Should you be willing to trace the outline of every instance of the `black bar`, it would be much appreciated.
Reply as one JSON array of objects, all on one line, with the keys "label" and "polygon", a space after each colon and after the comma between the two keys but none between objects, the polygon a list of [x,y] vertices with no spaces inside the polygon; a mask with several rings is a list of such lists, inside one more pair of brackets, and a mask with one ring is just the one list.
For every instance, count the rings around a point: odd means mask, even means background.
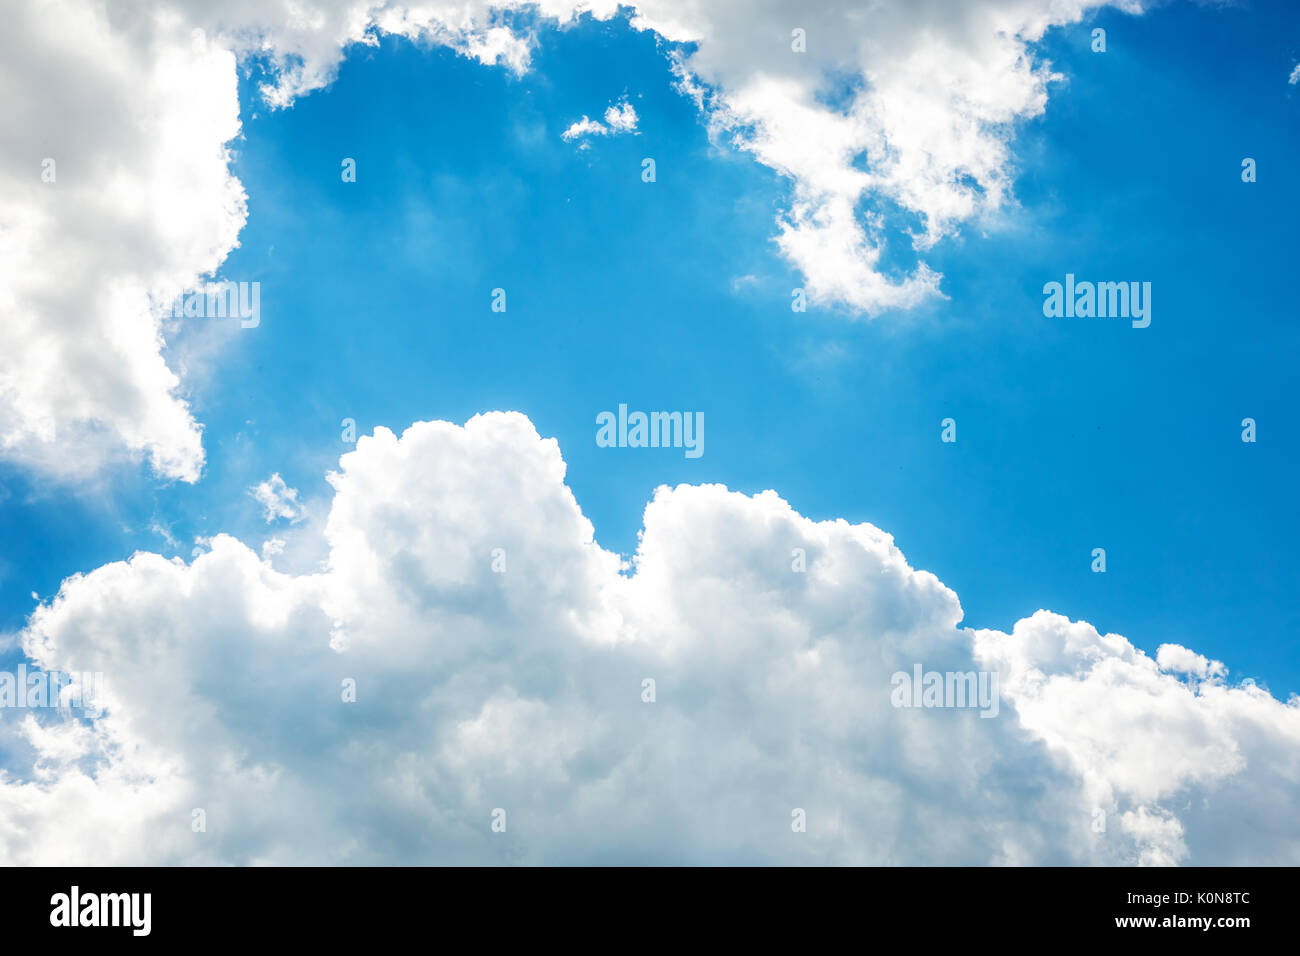
[{"label": "black bar", "polygon": [[[337,945],[349,941],[371,944],[416,933],[415,942],[443,948],[519,942],[533,947],[582,939],[635,948],[712,940],[731,949],[743,941],[809,947],[829,934],[863,942],[901,937],[920,951],[936,943],[988,946],[1012,940],[1046,943],[1129,939],[1141,946],[1200,941],[1218,946],[1284,940],[1294,934],[1295,869],[1243,868],[1160,870],[1114,869],[888,869],[556,868],[552,869],[424,868],[33,868],[2,871],[6,941],[33,938],[93,943],[111,936],[130,945],[267,942]],[[149,894],[148,935],[143,934],[143,898],[112,897],[104,911],[107,922],[118,909],[120,926],[54,926],[50,920],[69,917],[73,885],[86,918],[100,910],[100,894]],[[1155,921],[1149,925],[1117,925],[1132,919]],[[60,893],[69,904],[60,915]]]}]

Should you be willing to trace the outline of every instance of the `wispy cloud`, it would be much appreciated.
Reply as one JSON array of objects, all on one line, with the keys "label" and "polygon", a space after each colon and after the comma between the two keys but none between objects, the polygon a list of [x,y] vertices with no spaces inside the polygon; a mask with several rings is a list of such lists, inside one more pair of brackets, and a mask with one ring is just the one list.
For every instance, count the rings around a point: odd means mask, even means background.
[{"label": "wispy cloud", "polygon": [[604,123],[592,120],[586,115],[569,126],[562,134],[564,141],[569,142],[589,136],[605,136],[636,132],[639,119],[633,106],[625,98],[609,106],[604,113]]},{"label": "wispy cloud", "polygon": [[265,520],[268,524],[280,519],[286,519],[293,523],[300,521],[304,516],[304,512],[298,500],[298,491],[287,485],[278,473],[274,473],[266,480],[251,488],[248,493],[262,506]]}]

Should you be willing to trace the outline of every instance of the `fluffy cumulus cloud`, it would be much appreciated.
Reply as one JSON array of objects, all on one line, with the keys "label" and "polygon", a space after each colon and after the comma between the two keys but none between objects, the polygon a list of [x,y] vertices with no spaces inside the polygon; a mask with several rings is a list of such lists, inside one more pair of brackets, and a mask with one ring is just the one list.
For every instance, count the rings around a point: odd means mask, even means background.
[{"label": "fluffy cumulus cloud", "polygon": [[[216,271],[236,243],[247,214],[244,190],[230,172],[231,150],[240,131],[236,70],[240,59],[256,58],[272,68],[262,92],[269,106],[282,107],[332,81],[347,49],[387,33],[442,45],[487,64],[524,72],[541,23],[570,24],[580,13],[608,19],[620,12],[616,0],[487,3],[482,0],[441,0],[415,5],[359,0],[131,0],[43,0],[12,11],[0,40],[0,107],[6,119],[0,131],[0,298],[7,335],[0,357],[0,454],[55,471],[83,473],[122,453],[147,457],[160,476],[196,481],[204,461],[200,431],[179,376],[164,358],[165,327],[150,302],[166,300]],[[631,24],[663,36],[683,90],[696,98],[714,135],[788,178],[792,199],[775,226],[778,246],[802,273],[811,300],[869,315],[941,296],[940,277],[920,259],[900,272],[881,266],[887,234],[909,233],[919,254],[966,223],[1008,203],[1013,173],[1009,144],[1015,123],[1043,111],[1052,75],[1031,46],[1050,26],[1076,21],[1101,4],[1079,0],[910,0],[816,4],[647,0],[634,6]],[[598,124],[607,130],[631,129],[630,107]],[[1120,0],[1118,6],[1137,11],[1139,0]]]},{"label": "fluffy cumulus cloud", "polygon": [[714,134],[787,177],[792,187],[792,205],[778,218],[778,246],[803,274],[811,299],[869,315],[912,306],[941,295],[940,276],[920,260],[902,273],[881,268],[887,233],[902,229],[920,254],[970,220],[994,213],[1009,202],[1014,169],[1009,145],[1016,123],[1043,113],[1054,73],[1034,56],[1032,46],[1050,27],[1074,22],[1108,4],[1139,13],[1139,0],[1111,4],[1081,0],[923,0],[893,3],[750,4],[741,2],[700,5],[651,1],[638,5],[638,24],[699,47],[676,61],[684,89],[696,96]]},{"label": "fluffy cumulus cloud", "polygon": [[[325,534],[330,556],[317,574],[285,574],[236,538],[219,536],[191,563],[144,553],[69,579],[20,634],[22,648],[41,668],[103,673],[97,718],[8,710],[0,743],[8,754],[0,786],[0,860],[6,863],[748,862],[929,863],[1300,863],[1300,706],[1226,677],[1192,652],[1168,644],[1153,661],[1124,638],[1042,611],[1005,632],[962,629],[959,598],[931,574],[911,568],[888,534],[871,526],[804,519],[772,491],[748,497],[717,486],[660,488],[646,509],[639,548],[629,563],[601,548],[567,485],[560,449],[519,414],[488,413],[460,426],[438,421],[362,438],[339,464]],[[991,719],[970,707],[894,707],[894,674],[925,670],[996,673],[1001,705]],[[506,832],[491,830],[496,809],[505,811]],[[806,833],[792,828],[796,808],[806,813]]]},{"label": "fluffy cumulus cloud", "polygon": [[224,49],[196,49],[176,16],[165,21],[133,5],[59,1],[13,5],[0,36],[0,111],[5,117],[0,138],[0,308],[7,334],[0,355],[0,453],[59,471],[86,472],[120,450],[149,456],[160,475],[195,481],[204,462],[199,433],[175,374],[162,359],[162,327],[149,296],[162,290],[178,290],[219,265],[235,243],[246,216],[244,190],[228,173],[228,144],[240,131],[234,55]]}]

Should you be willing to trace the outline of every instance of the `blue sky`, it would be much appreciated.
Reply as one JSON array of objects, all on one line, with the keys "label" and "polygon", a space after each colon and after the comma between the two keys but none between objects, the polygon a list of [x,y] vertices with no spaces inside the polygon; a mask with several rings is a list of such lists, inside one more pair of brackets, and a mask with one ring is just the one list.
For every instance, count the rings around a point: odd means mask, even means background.
[{"label": "blue sky", "polygon": [[[198,485],[160,483],[144,469],[117,471],[87,489],[45,483],[10,465],[2,473],[3,624],[12,629],[67,576],[143,549],[188,555],[194,537],[226,529],[251,541],[271,533],[246,489],[276,470],[308,500],[329,494],[323,477],[345,450],[339,421],[352,416],[362,433],[431,418],[460,422],[485,409],[521,410],[562,447],[570,484],[603,546],[630,555],[654,486],[715,481],[748,493],[773,488],[807,516],[872,522],[892,534],[913,565],[933,571],[961,596],[968,626],[1004,628],[1042,606],[1122,633],[1148,651],[1169,640],[1195,648],[1284,696],[1299,689],[1297,582],[1294,230],[1299,89],[1285,82],[1300,39],[1300,16],[1279,4],[1254,11],[1178,4],[1136,18],[1112,12],[1051,32],[1039,48],[1061,75],[1044,116],[1020,124],[1014,142],[1017,208],[926,253],[948,299],[865,321],[836,306],[792,314],[788,302],[801,277],[771,241],[790,183],[739,152],[711,145],[697,109],[672,87],[660,42],[617,19],[544,32],[525,76],[395,38],[349,53],[334,84],[276,112],[258,102],[259,71],[244,69],[239,90],[245,125],[233,169],[249,193],[249,221],[220,275],[262,281],[262,326],[228,336],[208,379],[192,395],[209,459]],[[1066,274],[1153,282],[1153,324],[1142,331],[1116,321],[1044,319],[1040,287]],[[623,402],[634,408],[703,410],[706,454],[689,461],[677,450],[614,451],[594,445],[594,416]],[[559,138],[563,127],[625,95],[641,119],[637,135],[596,139],[586,151]],[[904,240],[889,246],[890,267],[908,269],[917,256]],[[343,156],[358,160],[358,183],[339,181]],[[1258,160],[1258,183],[1239,181],[1244,156]],[[1090,52],[1090,30],[1107,28],[1107,53]],[[1240,441],[1242,417],[1257,419],[1258,443]],[[944,417],[957,420],[957,444],[938,441]],[[1092,548],[1107,549],[1107,573],[1090,572]],[[492,288],[507,289],[508,312],[489,310]],[[657,182],[640,181],[642,157],[656,158]],[[150,529],[168,525],[178,548]]]},{"label": "blue sky", "polygon": [[[643,1],[635,13],[596,1],[549,19],[513,0],[308,0],[290,5],[69,0],[50,11],[14,10],[0,36],[0,317],[0,796],[0,863],[502,863],[1239,864],[1300,862],[1300,662],[1297,628],[1294,228],[1300,69],[1300,11],[1285,3],[1099,3],[1081,14],[1047,0]],[[14,714],[2,688],[20,663],[105,677],[100,712]],[[1149,285],[1150,323],[1045,315],[1044,286],[1066,279]],[[620,408],[703,416],[703,449],[604,447],[597,421]],[[258,285],[260,322],[163,316],[148,307],[209,277]],[[977,679],[982,704],[893,694],[918,672]]]}]

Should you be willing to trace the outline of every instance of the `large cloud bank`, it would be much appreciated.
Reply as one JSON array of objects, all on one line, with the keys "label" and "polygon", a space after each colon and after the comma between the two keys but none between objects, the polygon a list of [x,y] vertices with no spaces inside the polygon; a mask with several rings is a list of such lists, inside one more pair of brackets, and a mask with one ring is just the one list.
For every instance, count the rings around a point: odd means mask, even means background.
[{"label": "large cloud bank", "polygon": [[[145,456],[163,478],[197,481],[204,463],[201,435],[182,380],[164,358],[165,325],[154,307],[214,272],[236,245],[247,215],[246,195],[230,171],[231,149],[241,131],[236,66],[253,56],[271,65],[275,79],[262,90],[268,105],[280,108],[331,81],[348,47],[388,33],[440,44],[486,63],[524,72],[541,23],[569,24],[582,12],[606,19],[619,13],[614,0],[585,4],[551,0],[532,5],[437,0],[412,6],[368,0],[152,0],[45,0],[14,5],[0,34],[0,113],[0,308],[7,336],[0,358],[0,454],[55,473],[86,474],[120,455]],[[1043,111],[1052,74],[1030,47],[1053,24],[1071,23],[1102,4],[1070,0],[912,0],[824,3],[648,0],[635,6],[631,23],[664,37],[683,90],[697,98],[714,136],[784,175],[791,185],[791,201],[774,226],[779,248],[802,273],[811,300],[865,314],[911,306],[940,294],[940,276],[920,261],[899,274],[880,265],[888,230],[903,231],[922,252],[967,222],[1005,206],[1013,176],[1009,144],[1015,123]]]},{"label": "large cloud bank", "polygon": [[[224,535],[190,563],[145,553],[69,579],[20,634],[24,651],[43,668],[105,673],[97,719],[6,714],[3,741],[10,768],[0,779],[0,860],[7,864],[173,863],[736,862],[939,864],[1300,862],[1300,702],[1281,702],[1248,682],[1230,684],[1221,665],[1172,644],[1152,660],[1121,637],[1041,611],[1005,633],[962,629],[959,598],[931,574],[911,568],[888,535],[872,526],[804,519],[772,491],[749,497],[718,486],[660,488],[645,512],[643,534],[630,568],[600,546],[567,485],[560,449],[518,414],[487,413],[464,424],[416,423],[400,437],[382,428],[341,459],[325,533],[330,558],[319,574],[283,574],[244,543]],[[891,703],[891,676],[919,664],[929,671],[995,671],[1002,698],[995,718],[969,708],[898,708]],[[494,810],[505,810],[505,832],[492,831]],[[806,833],[794,829],[796,808],[806,813]]]}]

